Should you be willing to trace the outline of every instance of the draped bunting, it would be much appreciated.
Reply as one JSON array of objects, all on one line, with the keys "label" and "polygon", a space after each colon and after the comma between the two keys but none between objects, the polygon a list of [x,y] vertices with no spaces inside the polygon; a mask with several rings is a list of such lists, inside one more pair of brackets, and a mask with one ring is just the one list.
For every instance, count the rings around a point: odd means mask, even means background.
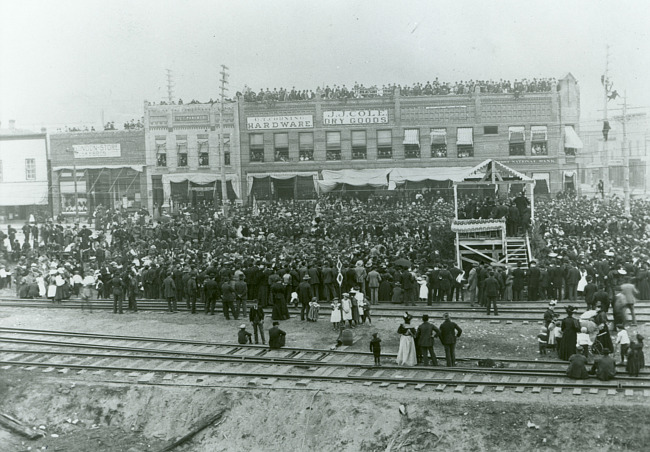
[{"label": "draped bunting", "polygon": [[247,196],[250,196],[253,186],[254,179],[263,179],[269,177],[272,179],[281,180],[286,180],[301,176],[306,177],[312,177],[314,181],[314,187],[317,193],[319,188],[318,183],[318,172],[294,172],[262,173],[250,173],[246,175],[247,183]]},{"label": "draped bunting", "polygon": [[318,180],[319,190],[325,194],[333,190],[340,184],[346,184],[359,187],[368,185],[376,188],[388,186],[387,177],[391,170],[389,169],[371,169],[355,170],[349,169],[340,171],[328,170],[322,170],[322,176],[323,180]]},{"label": "draped bunting", "polygon": [[454,232],[464,233],[475,232],[482,232],[500,230],[505,234],[506,228],[506,222],[502,219],[460,219],[452,221],[451,230]]},{"label": "draped bunting", "polygon": [[[171,183],[177,183],[187,181],[197,184],[203,185],[206,184],[221,180],[219,174],[209,173],[176,173],[174,174],[163,174],[161,179],[162,179],[163,190],[165,199],[169,198],[171,194]],[[241,198],[239,179],[238,175],[230,173],[231,174],[226,174],[226,181],[230,181],[234,192],[237,198]]]},{"label": "draped bunting", "polygon": [[461,181],[464,177],[472,168],[470,167],[439,167],[421,168],[395,168],[390,171],[390,181],[394,182],[398,185],[402,184],[407,181],[412,182],[418,182],[427,180],[438,181],[445,181],[449,180],[454,181]]},{"label": "draped bunting", "polygon": [[[114,165],[85,165],[76,165],[76,170],[95,169],[115,169],[128,168],[138,172],[142,172],[144,165],[122,165],[118,164]],[[52,168],[53,171],[68,170],[73,170],[72,164],[67,166],[56,166]]]}]

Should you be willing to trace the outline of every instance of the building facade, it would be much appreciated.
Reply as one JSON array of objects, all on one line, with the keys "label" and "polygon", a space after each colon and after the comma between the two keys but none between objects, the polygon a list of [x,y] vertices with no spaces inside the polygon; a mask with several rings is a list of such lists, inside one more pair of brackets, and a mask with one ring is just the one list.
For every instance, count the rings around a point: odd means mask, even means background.
[{"label": "building facade", "polygon": [[[154,212],[163,207],[173,210],[182,204],[221,203],[221,175],[220,154],[222,141],[220,135],[220,103],[202,103],[163,105],[155,105],[145,102],[145,136],[146,160],[150,184],[149,209]],[[224,104],[223,119],[223,146],[226,174],[228,198],[233,202],[241,199],[241,171],[239,147],[239,130],[236,103],[229,102]]]},{"label": "building facade", "polygon": [[0,222],[6,222],[28,220],[32,214],[36,220],[49,217],[49,178],[47,136],[44,130],[40,133],[15,128],[15,121],[10,121],[8,129],[0,129]]},{"label": "building facade", "polygon": [[93,214],[99,205],[109,209],[117,209],[136,210],[147,207],[148,192],[145,149],[145,136],[143,128],[134,130],[109,130],[101,132],[76,132],[50,134],[52,181],[52,211],[55,216],[73,217],[85,217]]},{"label": "building facade", "polygon": [[389,95],[346,100],[323,99],[318,93],[314,100],[250,102],[239,99],[242,190],[246,199],[308,198],[342,187],[388,187],[421,184],[425,181],[442,182],[451,179],[450,174],[471,168],[490,157],[537,180],[537,190],[548,193],[577,188],[576,155],[582,146],[579,136],[580,94],[576,79],[569,73],[547,92],[512,94],[481,93],[479,89],[469,94],[437,96],[401,96],[398,90]]}]

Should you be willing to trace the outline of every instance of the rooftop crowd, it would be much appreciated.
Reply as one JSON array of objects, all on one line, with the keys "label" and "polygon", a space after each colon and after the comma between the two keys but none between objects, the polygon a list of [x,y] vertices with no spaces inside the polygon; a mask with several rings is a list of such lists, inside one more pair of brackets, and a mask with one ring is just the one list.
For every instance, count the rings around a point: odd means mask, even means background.
[{"label": "rooftop crowd", "polygon": [[297,89],[293,86],[290,90],[285,88],[261,89],[257,92],[246,86],[243,91],[236,94],[248,102],[291,101],[313,100],[318,92],[322,99],[353,99],[392,96],[397,90],[403,96],[430,96],[471,94],[477,90],[481,93],[511,93],[517,96],[527,93],[551,92],[556,84],[556,80],[549,78],[535,78],[510,81],[502,79],[498,81],[490,80],[473,80],[454,82],[443,82],[436,79],[424,83],[418,82],[411,85],[403,85],[391,84],[379,86],[375,85],[367,86],[356,82],[350,87],[336,85],[319,87],[315,90]]}]

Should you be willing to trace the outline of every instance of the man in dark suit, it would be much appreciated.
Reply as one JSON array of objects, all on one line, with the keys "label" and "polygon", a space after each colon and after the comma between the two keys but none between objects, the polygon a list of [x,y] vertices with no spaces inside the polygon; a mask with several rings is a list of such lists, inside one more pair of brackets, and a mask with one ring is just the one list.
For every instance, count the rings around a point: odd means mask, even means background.
[{"label": "man in dark suit", "polygon": [[500,286],[494,275],[494,272],[490,272],[488,278],[484,282],[484,290],[486,298],[487,315],[490,315],[491,309],[493,307],[495,316],[498,316],[498,310],[496,302],[498,297],[499,291]]},{"label": "man in dark suit", "polygon": [[214,315],[216,301],[218,293],[219,284],[215,281],[214,277],[209,277],[204,281],[204,288],[206,301],[205,302],[205,315],[209,314]]},{"label": "man in dark suit", "polygon": [[320,277],[321,273],[316,261],[309,266],[308,273],[310,277],[309,281],[311,286],[312,286],[313,296],[320,300],[320,293],[319,289],[321,281]]},{"label": "man in dark suit", "polygon": [[565,294],[565,297],[569,300],[575,302],[577,299],[577,287],[581,277],[580,271],[573,265],[569,265],[566,272],[566,288],[568,293]]},{"label": "man in dark suit", "polygon": [[272,328],[269,331],[269,347],[272,349],[279,349],[285,345],[286,337],[286,332],[285,332],[279,328],[279,322],[275,321],[274,320]]},{"label": "man in dark suit", "polygon": [[260,337],[261,335],[262,344],[265,344],[265,337],[263,329],[264,319],[265,316],[263,308],[257,303],[257,299],[252,302],[254,303],[249,312],[249,320],[253,327],[254,334],[255,340],[255,344],[258,344],[258,332]]},{"label": "man in dark suit", "polygon": [[336,275],[330,263],[326,261],[323,266],[321,271],[321,275],[323,286],[324,291],[323,298],[329,303],[331,302],[332,298],[337,296],[335,286]]},{"label": "man in dark suit", "polygon": [[304,321],[306,312],[309,308],[309,304],[314,296],[313,290],[310,282],[310,278],[308,274],[305,274],[297,289],[298,298],[301,305],[301,320]]},{"label": "man in dark suit", "polygon": [[444,313],[443,316],[444,320],[440,327],[440,339],[445,349],[447,367],[451,367],[455,366],[455,349],[457,338],[461,336],[462,330],[455,322],[451,321],[448,313]]},{"label": "man in dark suit", "polygon": [[521,262],[517,262],[517,267],[513,271],[513,301],[522,301],[522,292],[525,285],[525,271],[521,267]]},{"label": "man in dark suit", "polygon": [[455,292],[455,298],[457,302],[463,298],[462,293],[462,278],[460,282],[458,282],[459,276],[463,274],[462,270],[458,268],[456,263],[449,271],[453,280],[450,293],[450,302],[454,297]]},{"label": "man in dark suit", "polygon": [[428,356],[431,356],[431,366],[437,366],[437,358],[435,354],[433,346],[434,340],[434,332],[436,336],[440,336],[440,330],[434,325],[429,322],[429,316],[426,314],[422,316],[423,323],[418,328],[416,336],[416,340],[417,344],[420,349],[422,357],[422,364],[426,366],[428,363]]},{"label": "man in dark suit", "polygon": [[536,264],[536,261],[532,260],[530,263],[530,267],[528,273],[528,301],[537,301],[539,296],[539,290],[541,273],[539,269]]}]

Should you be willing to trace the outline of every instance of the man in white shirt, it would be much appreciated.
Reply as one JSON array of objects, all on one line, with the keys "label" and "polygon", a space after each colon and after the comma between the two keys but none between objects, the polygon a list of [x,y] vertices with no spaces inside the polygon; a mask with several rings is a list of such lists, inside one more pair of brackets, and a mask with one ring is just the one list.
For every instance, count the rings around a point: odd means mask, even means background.
[{"label": "man in white shirt", "polygon": [[624,364],[625,358],[627,354],[630,344],[630,339],[627,331],[623,325],[617,325],[617,329],[618,331],[616,340],[616,344],[620,344],[620,353],[621,359],[620,364]]}]

